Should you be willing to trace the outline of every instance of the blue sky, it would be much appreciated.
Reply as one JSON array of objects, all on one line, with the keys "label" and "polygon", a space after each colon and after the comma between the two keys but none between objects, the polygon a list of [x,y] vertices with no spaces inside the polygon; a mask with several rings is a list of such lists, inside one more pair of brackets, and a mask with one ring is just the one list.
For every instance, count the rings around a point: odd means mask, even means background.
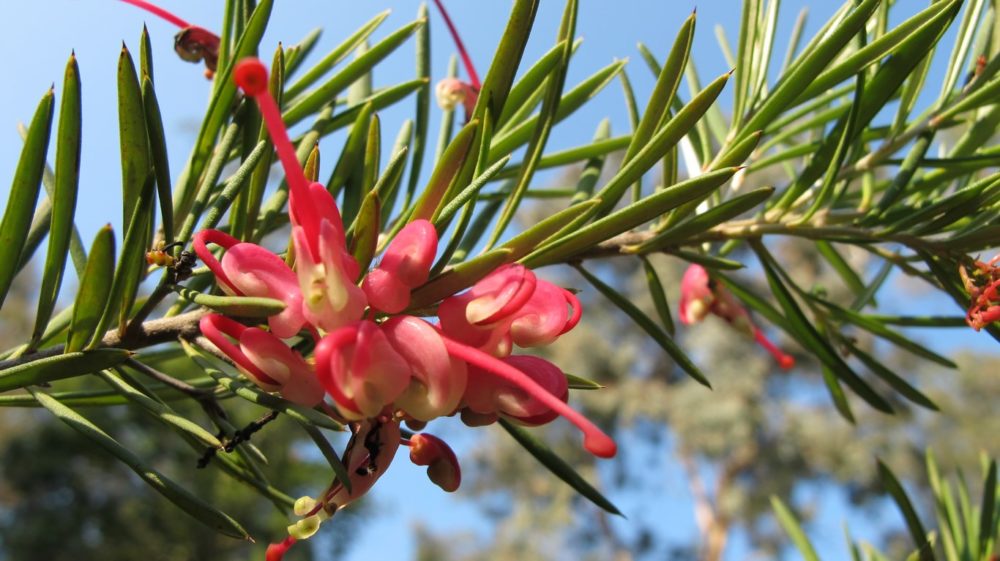
[{"label": "blue sky", "polygon": [[[110,220],[120,236],[121,226],[115,75],[118,56],[123,40],[138,60],[138,39],[143,21],[148,22],[154,45],[155,79],[169,143],[171,171],[175,179],[182,168],[207,100],[209,85],[198,67],[179,60],[172,51],[174,27],[131,6],[110,0],[44,0],[7,6],[0,46],[5,56],[5,85],[0,90],[0,178],[11,178],[21,149],[16,124],[29,120],[40,97],[53,82],[58,96],[64,66],[71,49],[75,49],[81,69],[84,105],[84,145],[77,222],[86,245],[100,226]],[[698,24],[692,54],[704,83],[729,70],[718,47],[713,27],[720,24],[735,45],[740,3],[735,0],[674,1],[670,0],[625,1],[582,0],[577,34],[585,39],[573,61],[567,84],[571,86],[616,58],[629,58],[628,71],[641,105],[649,95],[653,81],[635,46],[641,40],[663,59],[681,22],[698,6]],[[421,471],[401,458],[373,493],[384,515],[363,531],[349,559],[406,558],[411,550],[408,530],[415,519],[440,532],[466,520],[478,520],[473,505],[442,493],[427,482]],[[383,8],[392,8],[392,14],[373,37],[377,40],[414,18],[417,11],[416,1],[356,2],[321,0],[281,0],[276,9],[261,52],[270,55],[278,41],[291,45],[317,26],[325,29],[316,52],[325,52]],[[481,75],[485,74],[510,9],[510,2],[452,1],[448,5]],[[549,149],[567,148],[589,141],[599,121],[608,116],[616,133],[626,132],[628,124],[619,84],[615,82],[576,115],[555,128]],[[676,474],[664,474],[664,495],[674,507],[666,513],[672,538],[682,541],[696,537],[686,485],[679,470]],[[775,51],[779,59],[785,52],[788,31],[803,4],[811,4],[806,38],[835,10],[835,3],[784,0]],[[553,44],[563,3],[548,0],[542,3],[524,61],[533,62]],[[211,29],[219,29],[222,3],[187,0],[160,3],[187,20]],[[395,84],[410,78],[414,73],[413,49],[410,41],[375,70],[375,86]],[[433,75],[441,78],[453,46],[437,15],[431,11]],[[825,547],[842,552],[839,523],[845,512],[837,507],[826,515],[818,537],[830,535]],[[412,98],[382,113],[384,138],[392,139],[402,120],[411,115]],[[614,497],[626,509],[647,510],[643,497]],[[336,154],[344,137],[335,135],[323,142],[328,154]],[[0,204],[6,204],[9,181],[0,180]],[[429,131],[436,135],[438,113],[435,107]],[[954,306],[942,305],[940,312],[955,313]],[[725,113],[730,99],[726,93],[721,97]],[[481,520],[472,527],[483,532]],[[742,547],[737,536],[732,548]]]}]

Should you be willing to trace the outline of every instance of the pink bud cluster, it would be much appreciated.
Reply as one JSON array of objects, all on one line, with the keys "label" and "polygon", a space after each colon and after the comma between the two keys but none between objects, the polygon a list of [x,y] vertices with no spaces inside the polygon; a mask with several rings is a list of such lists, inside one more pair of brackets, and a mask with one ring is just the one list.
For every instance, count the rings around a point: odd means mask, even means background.
[{"label": "pink bud cluster", "polygon": [[681,283],[681,297],[679,307],[680,321],[685,324],[699,323],[710,313],[723,319],[737,330],[753,338],[757,343],[771,354],[782,369],[790,369],[796,364],[793,357],[785,353],[769,340],[761,329],[752,322],[749,312],[726,288],[711,278],[707,270],[701,265],[691,264],[683,275]]},{"label": "pink bud cluster", "polygon": [[[376,267],[364,273],[348,249],[344,225],[334,198],[322,184],[307,181],[270,92],[266,69],[257,59],[246,59],[237,64],[233,78],[246,94],[256,100],[286,174],[294,260],[293,265],[261,246],[238,240],[220,230],[203,230],[194,236],[193,248],[227,294],[274,298],[285,303],[284,311],[267,319],[267,326],[248,326],[216,313],[201,320],[201,332],[257,386],[308,407],[321,406],[336,419],[350,425],[355,434],[344,457],[351,479],[350,489],[334,483],[315,507],[317,511],[334,512],[364,493],[387,468],[398,445],[410,445],[412,461],[427,466],[430,479],[449,492],[457,488],[461,476],[456,457],[444,442],[423,433],[400,439],[400,421],[419,429],[433,419],[458,413],[468,425],[488,424],[502,417],[527,425],[539,425],[562,415],[584,432],[584,446],[597,456],[612,457],[617,450],[613,440],[567,404],[567,378],[558,367],[539,357],[513,354],[514,348],[547,345],[576,325],[581,315],[580,304],[571,292],[540,279],[522,265],[508,264],[493,271],[466,292],[445,298],[439,305],[437,323],[407,312],[413,290],[427,282],[437,252],[438,234],[427,220],[414,220],[405,225],[386,247]],[[295,337],[311,337],[315,343],[313,358],[304,357],[283,340]],[[219,260],[209,245],[223,249]]]}]

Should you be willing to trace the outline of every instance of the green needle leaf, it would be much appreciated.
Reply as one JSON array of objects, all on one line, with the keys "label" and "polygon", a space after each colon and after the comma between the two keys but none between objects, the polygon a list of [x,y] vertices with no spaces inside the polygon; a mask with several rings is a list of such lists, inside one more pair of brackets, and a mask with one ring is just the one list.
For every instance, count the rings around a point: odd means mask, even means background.
[{"label": "green needle leaf", "polygon": [[48,383],[54,381],[94,373],[121,363],[133,354],[130,350],[102,348],[86,351],[79,351],[42,358],[7,368],[0,369],[0,392],[7,391],[17,388]]},{"label": "green needle leaf", "polygon": [[55,306],[62,280],[74,227],[74,218],[78,191],[81,142],[81,107],[79,71],[75,56],[71,56],[67,65],[64,78],[64,88],[57,134],[57,148],[51,223],[47,255],[39,290],[37,313],[31,339],[31,345],[37,344],[44,334]]},{"label": "green needle leaf", "polygon": [[81,350],[90,343],[92,347],[99,343],[103,334],[98,331],[102,315],[109,302],[115,267],[115,242],[113,230],[110,225],[105,225],[96,235],[92,245],[73,308],[73,313],[66,345],[66,353]]},{"label": "green needle leaf", "polygon": [[544,466],[584,497],[600,508],[612,514],[623,516],[620,510],[582,477],[577,471],[542,442],[525,429],[516,425],[504,419],[500,419],[499,424],[522,446]]},{"label": "green needle leaf", "polygon": [[0,228],[0,305],[2,305],[16,273],[22,250],[31,223],[32,213],[38,198],[49,140],[53,115],[54,92],[50,89],[42,98],[32,119],[15,173]]},{"label": "green needle leaf", "polygon": [[147,464],[105,432],[83,417],[51,396],[41,392],[31,391],[35,398],[47,409],[63,422],[117,458],[135,472],[139,477],[167,499],[191,516],[208,526],[227,536],[251,541],[250,536],[237,521],[171,480]]}]

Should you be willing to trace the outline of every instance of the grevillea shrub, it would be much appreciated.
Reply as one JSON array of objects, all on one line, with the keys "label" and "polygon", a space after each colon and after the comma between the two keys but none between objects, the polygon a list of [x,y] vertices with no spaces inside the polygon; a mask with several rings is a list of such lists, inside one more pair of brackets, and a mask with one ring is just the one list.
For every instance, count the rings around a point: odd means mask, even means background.
[{"label": "grevillea shrub", "polygon": [[[692,50],[696,16],[664,24],[673,40],[640,49],[656,81],[644,105],[637,102],[627,72],[646,72],[618,60],[572,86],[565,82],[576,47],[577,0],[567,0],[554,45],[536,61],[523,60],[539,1],[515,0],[488,72],[480,76],[459,32],[494,23],[453,21],[441,0],[420,7],[417,19],[380,39],[372,39],[383,13],[321,57],[315,34],[296,44],[263,42],[274,0],[220,2],[220,30],[201,28],[146,0],[122,0],[120,17],[129,17],[128,4],[177,27],[172,50],[184,61],[203,64],[210,101],[182,174],[171,177],[158,99],[171,85],[153,82],[153,39],[144,29],[139,67],[124,48],[118,66],[124,233],[103,227],[87,249],[73,226],[80,181],[80,72],[72,56],[60,87],[58,124],[54,125],[55,91],[47,92],[30,122],[0,228],[0,303],[48,235],[31,335],[0,356],[0,405],[42,407],[120,460],[182,511],[228,536],[249,539],[238,512],[226,513],[186,488],[183,473],[168,476],[77,410],[80,406],[134,406],[193,447],[192,467],[217,470],[267,497],[288,519],[267,535],[266,560],[275,561],[388,476],[402,446],[444,492],[461,492],[461,458],[440,435],[441,418],[453,417],[472,430],[496,424],[596,507],[620,515],[613,503],[528,429],[566,422],[581,434],[580,447],[603,462],[616,462],[615,426],[575,397],[577,389],[600,390],[599,372],[565,372],[547,356],[577,325],[610,326],[609,318],[584,313],[581,289],[608,299],[669,358],[668,367],[710,388],[713,376],[687,354],[683,334],[693,323],[722,321],[736,337],[754,339],[789,376],[822,373],[836,410],[852,421],[851,406],[865,405],[891,415],[903,399],[934,410],[928,396],[860,347],[854,333],[862,330],[945,368],[951,360],[909,339],[898,326],[955,327],[1000,334],[999,258],[977,258],[996,244],[1000,186],[991,139],[1000,121],[994,101],[1000,84],[994,6],[950,0],[895,18],[899,3],[851,0],[810,41],[795,30],[784,64],[776,63],[777,2],[745,2],[734,69],[700,86]],[[285,430],[270,422],[281,415],[304,428],[330,466],[329,477],[313,482],[308,496],[291,498],[252,445],[255,433]],[[615,79],[624,84],[629,133],[615,137],[602,122],[593,140],[562,151],[547,147],[558,126]],[[893,273],[909,275],[954,300],[966,316],[927,317],[918,309],[896,316],[876,308]],[[843,286],[804,286],[773,240],[786,236],[808,240]],[[925,108],[928,63],[951,28],[957,36],[941,91]],[[417,75],[374,86],[374,69],[411,45],[417,52]],[[430,31],[445,29],[462,62],[445,75],[431,75]],[[613,277],[601,258],[642,260],[648,282],[640,293]],[[383,142],[381,110],[415,99],[417,107],[392,145]],[[662,253],[687,265],[682,278],[664,283],[648,256]],[[541,186],[537,171],[568,165],[567,188]],[[58,300],[67,262],[72,259],[79,282],[71,299]],[[254,409],[260,419],[242,427],[231,424],[227,409]],[[883,465],[883,480],[915,526],[897,481]],[[199,404],[203,417],[187,417],[170,403],[177,398]],[[432,111],[443,126],[432,158],[428,130]],[[680,295],[676,331],[667,293]],[[795,522],[776,498],[774,508],[787,528]],[[984,559],[993,544],[985,533],[975,551]],[[45,172],[48,145],[55,140],[51,176]],[[994,523],[985,500],[982,528]],[[917,547],[933,547],[915,530]]]}]

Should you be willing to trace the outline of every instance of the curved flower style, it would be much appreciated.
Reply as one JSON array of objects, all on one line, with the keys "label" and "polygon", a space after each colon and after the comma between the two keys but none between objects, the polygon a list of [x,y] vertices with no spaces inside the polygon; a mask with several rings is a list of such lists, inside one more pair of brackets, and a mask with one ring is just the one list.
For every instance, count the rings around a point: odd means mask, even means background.
[{"label": "curved flower style", "polygon": [[685,324],[699,323],[710,313],[720,317],[739,331],[753,338],[757,343],[771,354],[783,370],[794,367],[795,362],[793,357],[785,353],[769,340],[761,329],[753,323],[747,310],[725,287],[712,280],[707,270],[701,265],[691,264],[683,275],[681,283],[681,298],[679,306],[680,321]]},{"label": "curved flower style", "polygon": [[121,0],[147,11],[175,25],[181,29],[175,36],[175,50],[179,57],[186,61],[196,63],[204,61],[206,68],[205,74],[207,78],[212,78],[217,69],[220,38],[214,33],[199,26],[193,25],[172,13],[162,8],[144,0]]}]

